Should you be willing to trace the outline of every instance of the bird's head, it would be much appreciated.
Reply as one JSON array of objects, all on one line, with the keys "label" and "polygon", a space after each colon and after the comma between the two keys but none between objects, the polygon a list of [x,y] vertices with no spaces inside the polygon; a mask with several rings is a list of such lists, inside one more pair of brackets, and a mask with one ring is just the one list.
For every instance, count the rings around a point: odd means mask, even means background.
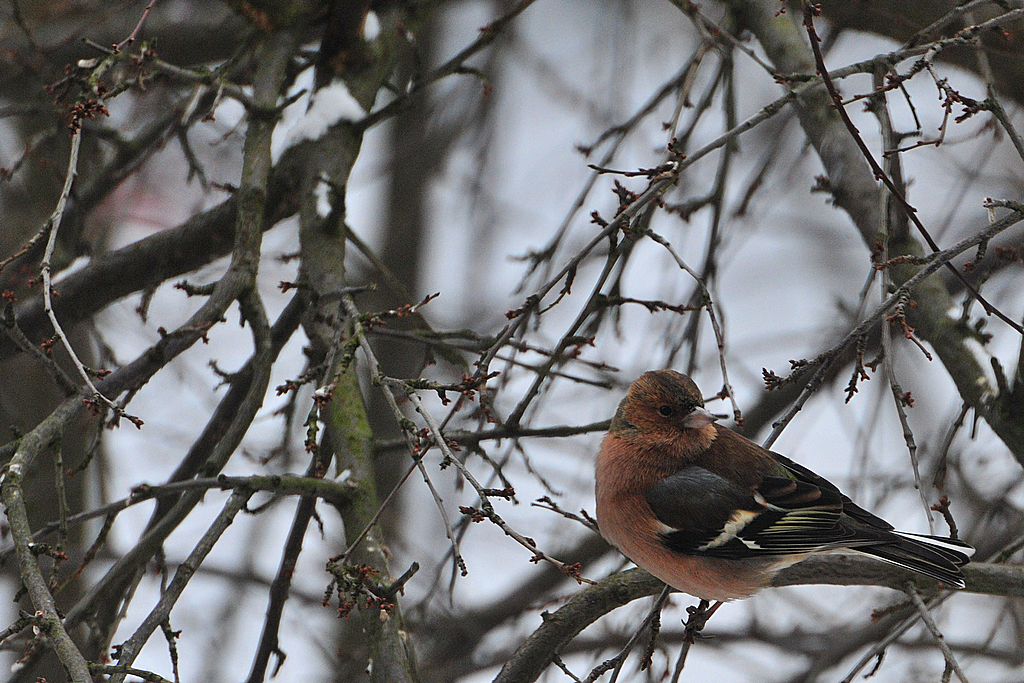
[{"label": "bird's head", "polygon": [[653,447],[662,447],[668,444],[695,438],[700,434],[713,430],[712,424],[717,418],[704,408],[704,401],[696,384],[687,376],[672,370],[656,370],[644,373],[631,385],[627,394],[620,404],[612,421],[610,432],[624,438],[641,437]]}]

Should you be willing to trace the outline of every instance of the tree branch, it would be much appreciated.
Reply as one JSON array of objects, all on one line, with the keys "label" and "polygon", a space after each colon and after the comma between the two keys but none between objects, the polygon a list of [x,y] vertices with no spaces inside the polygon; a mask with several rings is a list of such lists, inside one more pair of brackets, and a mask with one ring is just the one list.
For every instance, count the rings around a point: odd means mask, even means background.
[{"label": "tree branch", "polygon": [[[510,658],[493,683],[528,683],[537,679],[566,644],[585,628],[602,616],[634,600],[659,593],[665,584],[642,570],[632,569],[609,577],[580,591],[555,613],[542,613],[543,623]],[[926,590],[935,590],[941,586],[938,582],[862,555],[842,553],[831,553],[812,556],[779,572],[772,583],[775,587],[810,584],[880,586],[903,592],[909,580]],[[963,568],[967,586],[963,592],[1017,597],[1024,594],[1024,567],[981,563],[971,563]]]}]

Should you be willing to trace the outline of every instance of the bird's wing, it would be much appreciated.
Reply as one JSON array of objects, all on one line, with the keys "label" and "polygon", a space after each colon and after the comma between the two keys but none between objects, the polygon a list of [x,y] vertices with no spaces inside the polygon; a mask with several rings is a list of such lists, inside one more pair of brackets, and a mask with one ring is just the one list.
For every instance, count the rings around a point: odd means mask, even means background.
[{"label": "bird's wing", "polygon": [[658,520],[665,526],[661,533],[663,544],[679,553],[730,558],[737,558],[804,553],[840,547],[849,547],[878,543],[881,535],[840,522],[847,499],[831,484],[811,473],[827,486],[790,475],[766,475],[751,491],[703,467],[691,465],[660,481],[647,492],[646,499]]},{"label": "bird's wing", "polygon": [[788,476],[800,481],[812,484],[820,489],[831,491],[839,495],[843,502],[844,512],[863,524],[891,531],[894,527],[883,519],[860,507],[839,490],[836,486],[826,479],[805,467],[780,454],[771,451],[770,453],[785,472],[782,476]]},{"label": "bird's wing", "polygon": [[963,588],[966,582],[959,568],[968,563],[975,550],[970,545],[957,539],[915,534],[897,531],[887,522],[857,505],[844,495],[830,482],[804,467],[779,454],[772,452],[774,459],[785,470],[785,474],[803,482],[809,482],[823,490],[831,490],[842,499],[843,514],[839,523],[855,540],[840,543],[838,547],[850,547],[896,565],[908,568],[952,586]]}]

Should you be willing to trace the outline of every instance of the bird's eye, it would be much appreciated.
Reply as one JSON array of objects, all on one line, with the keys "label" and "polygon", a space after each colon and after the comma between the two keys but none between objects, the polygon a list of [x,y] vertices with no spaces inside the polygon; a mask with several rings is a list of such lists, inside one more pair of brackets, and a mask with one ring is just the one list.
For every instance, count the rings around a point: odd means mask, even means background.
[{"label": "bird's eye", "polygon": [[668,405],[663,405],[658,408],[660,415],[667,417],[671,416],[675,412],[672,406]]}]

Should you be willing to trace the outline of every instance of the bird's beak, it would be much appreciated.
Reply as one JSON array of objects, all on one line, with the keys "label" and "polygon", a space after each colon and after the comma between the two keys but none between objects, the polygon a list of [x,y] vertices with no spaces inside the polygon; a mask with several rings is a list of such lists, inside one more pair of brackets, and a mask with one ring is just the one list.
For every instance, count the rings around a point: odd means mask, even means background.
[{"label": "bird's beak", "polygon": [[701,406],[692,410],[684,419],[682,423],[685,428],[700,428],[708,425],[716,421],[719,418]]}]

